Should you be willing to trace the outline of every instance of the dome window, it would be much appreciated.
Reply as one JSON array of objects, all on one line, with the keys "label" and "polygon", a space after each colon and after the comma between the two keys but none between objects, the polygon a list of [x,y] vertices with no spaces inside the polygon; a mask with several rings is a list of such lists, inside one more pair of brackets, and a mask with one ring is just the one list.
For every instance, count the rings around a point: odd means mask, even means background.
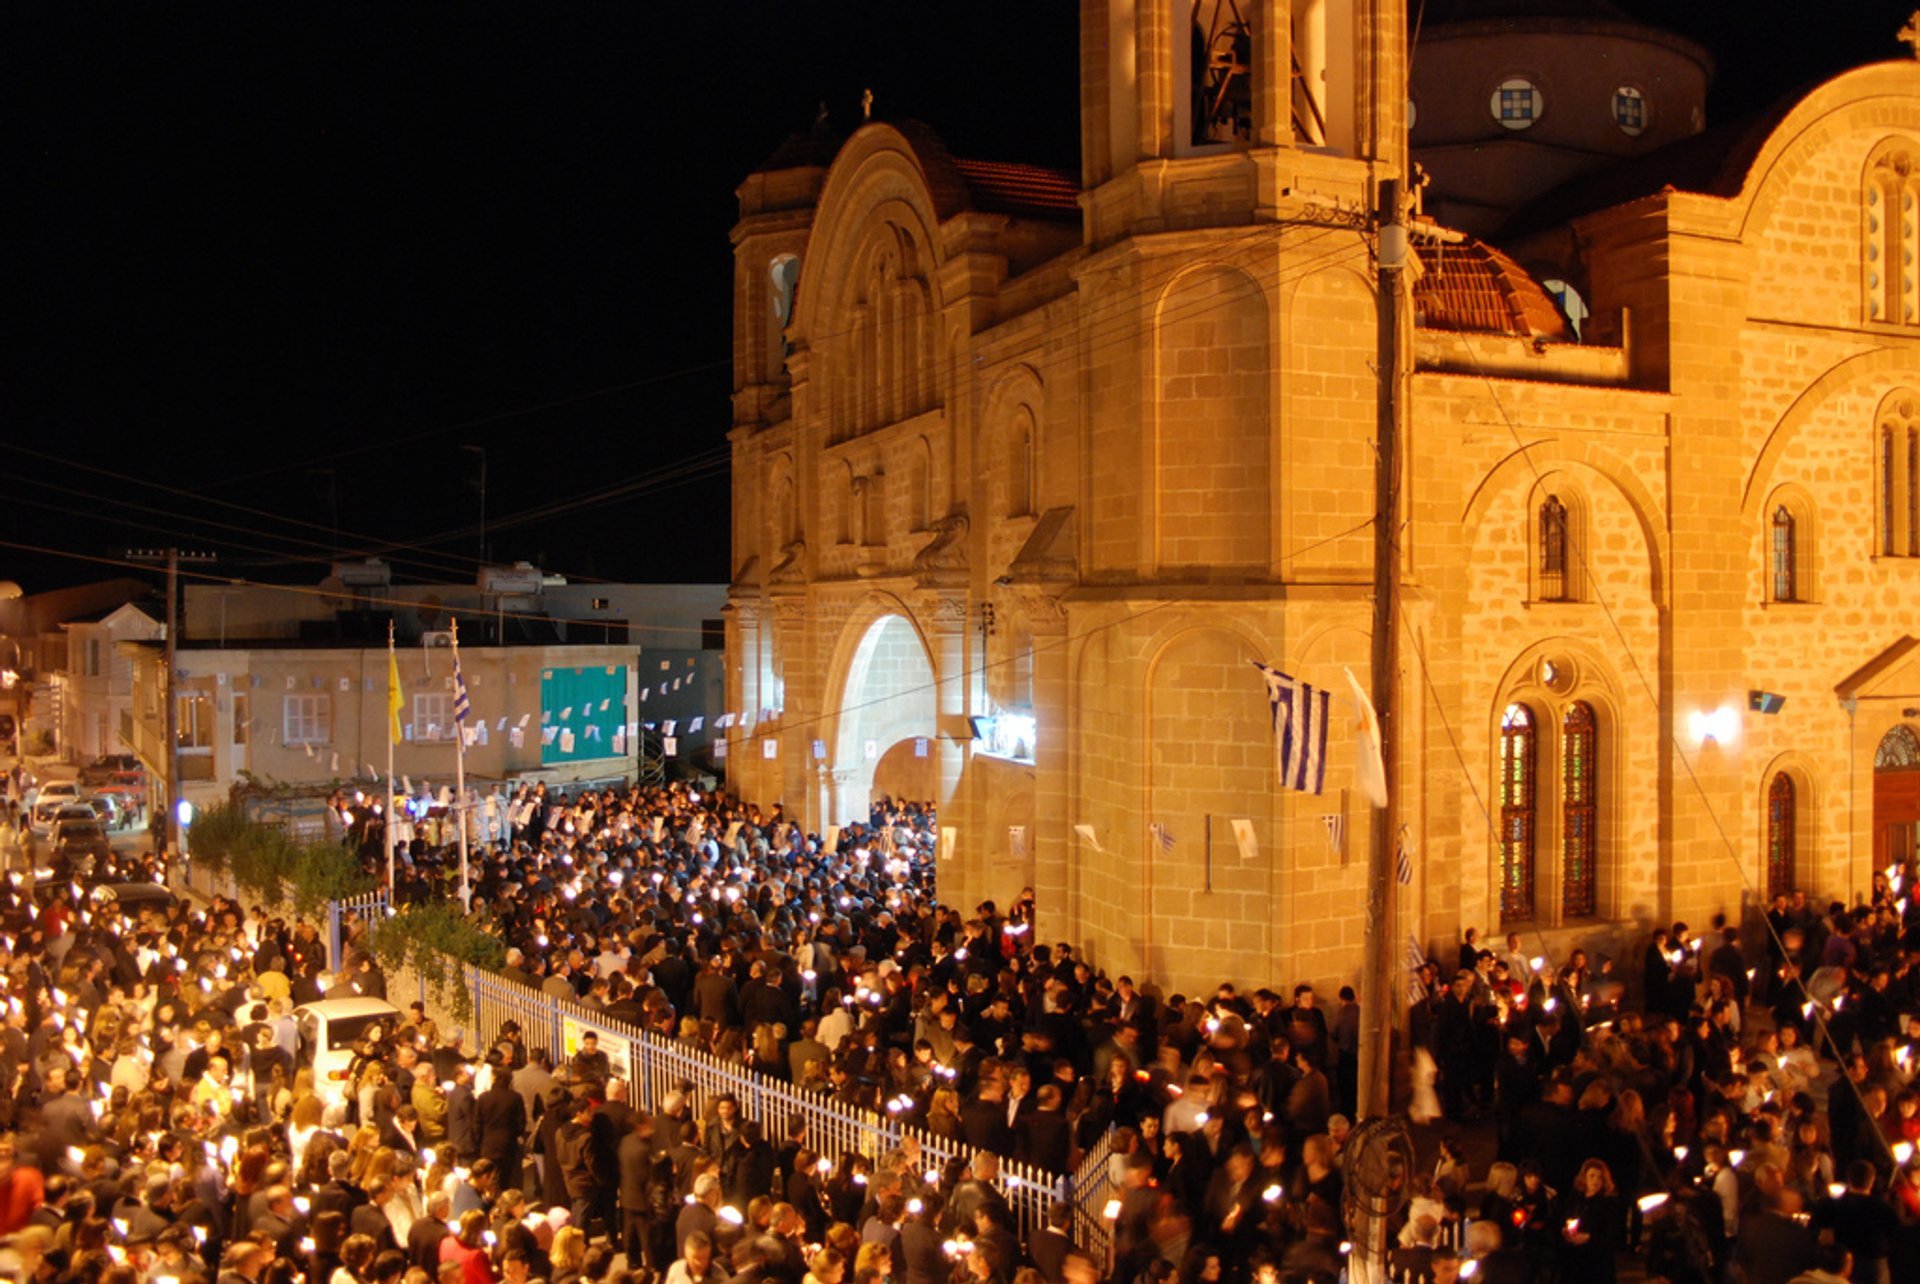
[{"label": "dome window", "polygon": [[1527,78],[1515,77],[1502,81],[1491,96],[1490,109],[1495,119],[1505,128],[1516,131],[1527,129],[1540,117],[1544,102],[1537,87]]},{"label": "dome window", "polygon": [[1624,134],[1636,138],[1643,133],[1647,124],[1647,103],[1643,92],[1631,86],[1622,85],[1616,88],[1612,97],[1612,113],[1614,121]]}]

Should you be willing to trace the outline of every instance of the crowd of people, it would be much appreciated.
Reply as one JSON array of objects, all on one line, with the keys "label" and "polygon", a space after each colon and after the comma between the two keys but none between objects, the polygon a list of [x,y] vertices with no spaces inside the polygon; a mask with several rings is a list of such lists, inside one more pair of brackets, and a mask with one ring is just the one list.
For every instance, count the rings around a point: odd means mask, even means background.
[{"label": "crowd of people", "polygon": [[[963,911],[936,901],[931,811],[883,803],[866,824],[809,835],[769,812],[680,784],[655,788],[519,792],[470,855],[474,915],[507,945],[506,977],[605,1012],[608,1029],[640,1028],[950,1139],[960,1158],[934,1165],[910,1139],[882,1154],[828,1153],[800,1121],[751,1118],[734,1096],[683,1087],[641,1107],[595,1038],[566,1056],[508,1025],[484,1042],[437,1026],[420,1005],[360,1031],[341,1077],[314,1079],[294,1010],[316,999],[386,992],[379,965],[352,934],[337,959],[312,922],[235,902],[101,902],[75,883],[0,886],[0,1233],[27,1280],[124,1282],[662,1280],[669,1284],[1162,1284],[1317,1284],[1342,1278],[1357,1227],[1347,1194],[1360,1010],[1350,989],[1165,994],[1148,979],[1106,975],[1066,944],[1035,941],[1032,893]],[[1910,1081],[1920,1038],[1920,916],[1888,878],[1857,908],[1782,898],[1751,942],[1737,924],[1657,932],[1636,976],[1603,959],[1527,957],[1517,936],[1491,949],[1466,932],[1456,958],[1424,967],[1406,1031],[1420,1147],[1389,1231],[1396,1281],[1609,1281],[1631,1253],[1672,1284],[1884,1282],[1920,1257],[1920,1091]],[[1064,1175],[1104,1141],[1113,1188],[1094,1237],[1065,1203],[1023,1228],[1007,1202],[1006,1159]],[[397,859],[397,899],[449,896],[458,863],[420,827]],[[385,870],[384,841],[372,806],[341,797],[338,811],[370,871]],[[150,856],[126,863],[136,876],[165,878]]]}]

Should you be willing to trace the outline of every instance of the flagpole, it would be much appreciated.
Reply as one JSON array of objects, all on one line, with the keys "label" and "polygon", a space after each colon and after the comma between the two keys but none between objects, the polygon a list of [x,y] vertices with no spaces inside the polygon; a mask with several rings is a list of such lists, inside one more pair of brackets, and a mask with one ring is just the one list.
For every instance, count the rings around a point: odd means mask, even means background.
[{"label": "flagpole", "polygon": [[[456,719],[456,774],[454,812],[459,853],[460,883],[460,896],[464,914],[470,912],[469,859],[465,812],[466,807],[464,775],[465,719],[461,713]],[[450,634],[456,679],[456,701],[464,700],[465,692],[459,664],[457,617],[450,620]]]},{"label": "flagpole", "polygon": [[394,622],[389,618],[389,685],[387,719],[389,734],[387,738],[386,805],[384,831],[388,901],[391,907],[397,902],[397,890],[395,880],[395,847],[397,830],[395,821],[394,772],[395,737],[392,733],[398,713],[393,705],[394,689],[393,675],[398,672]]}]

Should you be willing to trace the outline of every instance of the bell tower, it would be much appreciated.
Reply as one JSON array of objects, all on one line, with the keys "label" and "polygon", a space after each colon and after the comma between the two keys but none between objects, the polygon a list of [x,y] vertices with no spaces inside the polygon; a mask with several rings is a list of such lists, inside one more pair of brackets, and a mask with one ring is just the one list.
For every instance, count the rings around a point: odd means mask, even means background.
[{"label": "bell tower", "polygon": [[1169,166],[1214,162],[1223,156],[1290,150],[1369,161],[1377,178],[1400,177],[1405,160],[1407,38],[1405,8],[1398,0],[1081,0],[1082,183],[1089,192],[1126,179],[1151,182]]}]

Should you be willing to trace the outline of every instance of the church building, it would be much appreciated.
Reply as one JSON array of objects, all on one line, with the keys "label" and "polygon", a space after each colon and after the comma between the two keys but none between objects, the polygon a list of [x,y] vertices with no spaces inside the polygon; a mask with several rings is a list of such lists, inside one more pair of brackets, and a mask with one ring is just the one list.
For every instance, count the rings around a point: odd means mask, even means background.
[{"label": "church building", "polygon": [[[1396,889],[1395,939],[1441,950],[1468,924],[1559,960],[1577,946],[1630,959],[1653,924],[1746,918],[1785,888],[1850,902],[1913,850],[1920,791],[1920,66],[1908,56],[1849,71],[1749,121],[1707,121],[1708,53],[1594,0],[1458,0],[1411,48],[1401,0],[1081,0],[1079,173],[950,154],[931,124],[873,116],[845,138],[823,127],[789,141],[740,185],[735,257],[732,573],[727,620],[730,787],[819,831],[863,819],[877,794],[937,801],[941,899],[964,909],[1036,889],[1041,939],[1075,941],[1101,966],[1179,988],[1356,980],[1366,920],[1370,803],[1354,782],[1358,710],[1346,672],[1368,684],[1381,371],[1401,368],[1398,659],[1390,733],[1394,827],[1412,879]],[[1322,792],[1284,787],[1266,687],[1256,661],[1332,694]],[[1377,202],[1386,179],[1415,195],[1398,364],[1380,360]]]}]

